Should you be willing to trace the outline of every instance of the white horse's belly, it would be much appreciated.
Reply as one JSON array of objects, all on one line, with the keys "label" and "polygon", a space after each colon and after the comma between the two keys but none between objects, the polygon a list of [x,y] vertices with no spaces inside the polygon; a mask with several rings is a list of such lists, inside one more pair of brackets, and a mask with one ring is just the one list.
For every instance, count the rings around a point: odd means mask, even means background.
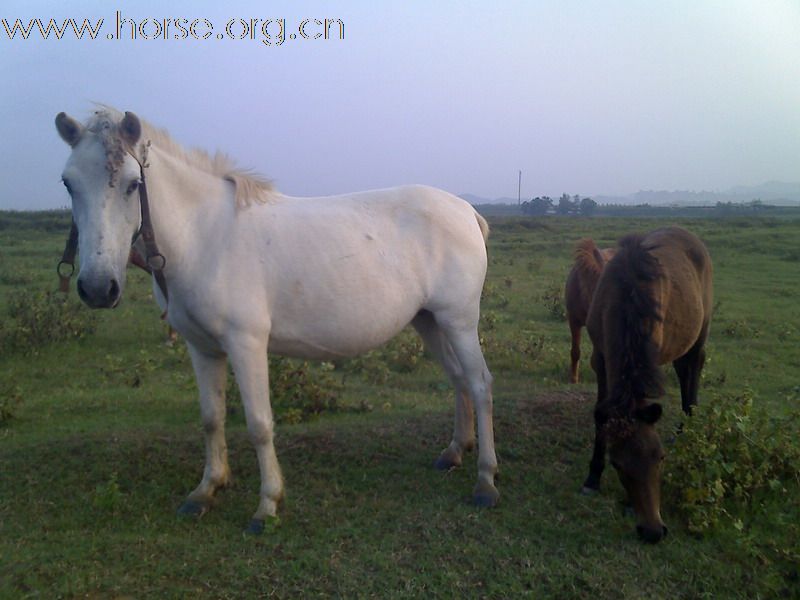
[{"label": "white horse's belly", "polygon": [[288,357],[318,360],[330,360],[353,357],[375,348],[385,343],[400,331],[402,328],[382,336],[373,336],[367,340],[363,337],[347,340],[327,338],[317,335],[305,339],[297,338],[284,338],[270,337],[268,349],[270,353]]},{"label": "white horse's belly", "polygon": [[383,305],[370,303],[370,307],[355,300],[349,305],[338,303],[335,307],[325,303],[315,310],[293,310],[291,315],[283,315],[279,312],[272,315],[272,327],[269,340],[269,352],[293,357],[325,360],[355,356],[380,346],[394,337],[413,319],[422,306],[422,300],[414,296],[387,300]]}]

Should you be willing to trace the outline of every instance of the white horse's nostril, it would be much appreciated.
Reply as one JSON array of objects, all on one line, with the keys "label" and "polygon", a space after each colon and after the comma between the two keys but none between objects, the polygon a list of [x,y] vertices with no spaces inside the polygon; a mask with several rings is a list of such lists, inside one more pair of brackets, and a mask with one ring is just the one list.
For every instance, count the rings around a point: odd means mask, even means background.
[{"label": "white horse's nostril", "polygon": [[89,304],[89,298],[84,288],[83,281],[79,278],[77,281],[77,290],[80,298],[84,303]]},{"label": "white horse's nostril", "polygon": [[106,284],[84,280],[79,278],[77,282],[77,288],[79,296],[84,303],[93,308],[110,308],[116,306],[121,296],[121,289],[117,279],[111,279]]},{"label": "white horse's nostril", "polygon": [[108,294],[109,305],[114,305],[119,300],[120,294],[120,289],[119,285],[116,280],[112,278],[109,289]]}]

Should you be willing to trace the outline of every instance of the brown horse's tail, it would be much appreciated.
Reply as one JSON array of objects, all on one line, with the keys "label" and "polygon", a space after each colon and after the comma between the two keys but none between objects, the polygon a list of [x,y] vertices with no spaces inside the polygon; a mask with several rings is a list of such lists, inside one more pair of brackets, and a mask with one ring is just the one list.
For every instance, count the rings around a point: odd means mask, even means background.
[{"label": "brown horse's tail", "polygon": [[601,273],[605,265],[605,259],[602,253],[595,243],[591,238],[583,238],[576,244],[574,252],[575,265],[580,269],[590,274],[597,276]]},{"label": "brown horse's tail", "polygon": [[620,416],[630,415],[639,399],[660,397],[664,392],[663,375],[658,365],[658,348],[652,338],[653,325],[662,320],[659,303],[653,294],[652,284],[663,275],[658,261],[643,244],[644,237],[640,235],[631,235],[620,240],[616,255],[607,265],[608,276],[618,288],[619,305],[614,308],[618,330],[604,333],[611,339],[617,339],[620,362],[620,369],[616,384],[609,394],[606,407],[608,414],[615,413]]}]

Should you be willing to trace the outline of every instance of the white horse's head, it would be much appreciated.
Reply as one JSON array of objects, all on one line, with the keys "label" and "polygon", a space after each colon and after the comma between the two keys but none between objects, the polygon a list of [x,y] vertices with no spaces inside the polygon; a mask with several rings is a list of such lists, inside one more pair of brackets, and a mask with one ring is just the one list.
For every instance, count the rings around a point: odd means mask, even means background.
[{"label": "white horse's head", "polygon": [[140,225],[140,203],[138,189],[140,182],[140,166],[130,153],[134,153],[141,136],[141,123],[135,114],[127,112],[122,116],[110,111],[100,110],[85,126],[62,112],[57,115],[55,123],[60,136],[73,149],[62,172],[62,180],[71,197],[73,218],[79,233],[79,247],[80,270],[77,282],[78,293],[83,301],[92,308],[112,308],[118,304],[123,292],[131,243]]}]

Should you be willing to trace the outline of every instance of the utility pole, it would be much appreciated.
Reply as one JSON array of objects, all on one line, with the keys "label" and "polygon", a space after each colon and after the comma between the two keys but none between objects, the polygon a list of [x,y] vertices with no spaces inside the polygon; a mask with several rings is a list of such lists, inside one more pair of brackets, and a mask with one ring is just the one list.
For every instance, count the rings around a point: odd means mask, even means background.
[{"label": "utility pole", "polygon": [[521,205],[521,182],[522,172],[523,171],[519,170],[518,185],[518,206]]}]

